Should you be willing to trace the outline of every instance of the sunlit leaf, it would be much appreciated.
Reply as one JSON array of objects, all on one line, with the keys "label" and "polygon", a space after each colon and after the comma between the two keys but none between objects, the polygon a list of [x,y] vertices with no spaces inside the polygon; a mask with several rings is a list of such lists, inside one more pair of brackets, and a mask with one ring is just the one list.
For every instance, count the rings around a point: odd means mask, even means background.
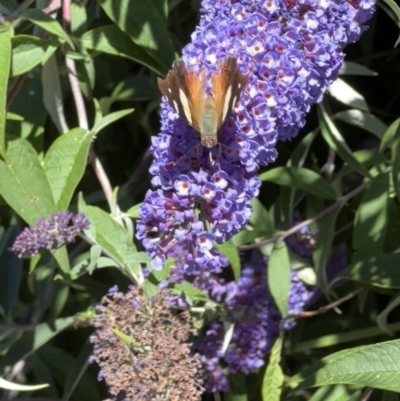
[{"label": "sunlit leaf", "polygon": [[154,4],[154,0],[142,0],[139,2],[128,0],[120,0],[117,5],[113,0],[99,0],[99,2],[110,19],[114,21],[118,27],[128,35],[132,41],[147,53],[165,68],[169,69],[174,59],[174,50],[170,35],[167,28],[167,22],[165,16],[161,10]]},{"label": "sunlit leaf", "polygon": [[288,312],[287,306],[290,287],[290,277],[291,271],[289,255],[286,245],[282,240],[275,243],[275,244],[268,261],[267,275],[268,279],[268,286],[272,296],[280,312],[284,316],[286,316]]},{"label": "sunlit leaf", "polygon": [[132,42],[127,35],[114,25],[109,25],[96,28],[84,34],[81,39],[82,44],[88,49],[128,58],[133,60],[149,68],[158,74],[163,75],[167,69],[158,62],[141,47]]},{"label": "sunlit leaf", "polygon": [[353,234],[353,247],[362,255],[374,255],[383,251],[388,214],[389,186],[389,174],[383,173],[375,177],[371,182],[371,184],[364,194],[357,211],[355,218]]},{"label": "sunlit leaf", "polygon": [[363,111],[361,110],[353,109],[339,112],[334,115],[335,119],[340,120],[361,128],[373,134],[379,138],[382,138],[384,134],[387,129],[387,125],[382,122],[382,121],[372,114]]},{"label": "sunlit leaf", "polygon": [[54,199],[59,210],[63,210],[67,209],[77,186],[84,173],[87,163],[87,159],[91,141],[94,135],[80,128],[76,128],[59,137],[52,145],[46,154],[44,162],[44,167],[47,176],[50,183]]},{"label": "sunlit leaf", "polygon": [[42,11],[34,8],[30,8],[25,10],[22,14],[23,17],[29,20],[43,29],[50,33],[55,35],[64,41],[68,43],[71,48],[74,49],[74,45],[71,39],[64,30],[58,21],[54,19]]},{"label": "sunlit leaf", "polygon": [[296,389],[296,391],[312,387],[343,383],[362,387],[366,386],[396,392],[400,392],[399,378],[400,376],[400,340],[393,341],[363,346],[347,350],[332,354],[313,365],[308,371],[314,371],[304,377],[303,381]]},{"label": "sunlit leaf", "polygon": [[369,108],[363,96],[357,92],[357,91],[344,81],[342,79],[338,78],[331,84],[328,90],[331,96],[348,106],[361,110],[369,112]]},{"label": "sunlit leaf", "polygon": [[28,141],[21,139],[9,141],[7,151],[8,163],[0,162],[0,193],[9,205],[26,221],[30,224],[35,224],[41,215],[49,217],[55,210],[55,204],[48,179],[35,151]]},{"label": "sunlit leaf", "polygon": [[48,384],[30,385],[24,385],[13,382],[8,381],[0,377],[0,388],[11,391],[32,391],[39,390],[45,388],[49,386]]},{"label": "sunlit leaf", "polygon": [[262,389],[262,401],[280,401],[284,379],[283,371],[280,365],[281,358],[282,342],[282,337],[278,337],[273,346],[271,350],[269,361],[268,365],[263,378]]},{"label": "sunlit leaf", "polygon": [[347,279],[383,288],[400,288],[400,254],[386,254],[382,253],[380,254],[373,255],[366,257],[362,257],[358,260],[356,256],[354,262],[353,262],[341,272],[338,275],[332,283],[341,278]]},{"label": "sunlit leaf", "polygon": [[269,181],[276,184],[295,188],[312,194],[320,198],[332,200],[336,198],[335,192],[328,182],[326,181],[319,175],[313,171],[305,168],[295,167],[276,167],[259,175],[259,179],[262,181]]},{"label": "sunlit leaf", "polygon": [[0,66],[1,64],[0,73],[0,155],[4,158],[6,157],[5,144],[5,134],[6,112],[7,88],[9,75],[10,71],[11,57],[11,41],[12,33],[11,29],[5,29],[0,32]]}]

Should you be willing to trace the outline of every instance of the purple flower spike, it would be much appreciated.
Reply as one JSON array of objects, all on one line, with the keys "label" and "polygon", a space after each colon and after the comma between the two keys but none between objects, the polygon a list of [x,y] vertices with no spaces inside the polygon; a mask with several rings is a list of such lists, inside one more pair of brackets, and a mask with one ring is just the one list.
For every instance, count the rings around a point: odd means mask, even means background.
[{"label": "purple flower spike", "polygon": [[[250,200],[258,194],[260,183],[256,175],[259,166],[274,162],[277,156],[276,141],[292,139],[304,125],[306,114],[313,104],[320,102],[329,85],[336,79],[344,57],[343,50],[346,45],[357,40],[366,28],[362,25],[373,14],[375,0],[253,0],[202,0],[200,24],[192,36],[192,42],[184,48],[182,58],[187,69],[193,70],[199,75],[201,70],[209,80],[219,61],[227,57],[235,57],[240,70],[248,79],[247,85],[218,133],[218,145],[210,149],[201,146],[198,133],[177,115],[165,98],[161,105],[161,133],[153,140],[151,150],[154,160],[151,168],[153,191],[149,191],[141,209],[141,219],[138,224],[137,238],[142,239],[147,251],[159,258],[154,267],[160,268],[160,261],[165,260],[176,243],[185,244],[192,256],[189,264],[206,265],[215,270],[225,266],[213,250],[205,252],[198,238],[206,231],[210,234],[209,241],[224,242],[240,231],[251,215]],[[154,253],[154,244],[160,246],[161,252]]]},{"label": "purple flower spike", "polygon": [[48,250],[55,249],[66,243],[73,242],[76,236],[83,230],[89,228],[89,222],[83,213],[74,214],[68,211],[63,212],[55,212],[50,218],[40,217],[36,224],[25,228],[21,234],[16,239],[13,245],[12,249],[20,258],[26,255],[32,257],[38,254],[40,249],[46,249]]}]

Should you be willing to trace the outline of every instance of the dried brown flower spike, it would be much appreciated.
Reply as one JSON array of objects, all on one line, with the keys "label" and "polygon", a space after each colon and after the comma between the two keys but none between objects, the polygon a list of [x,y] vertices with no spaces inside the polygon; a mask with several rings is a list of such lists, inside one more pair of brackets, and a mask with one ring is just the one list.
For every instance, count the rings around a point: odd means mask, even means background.
[{"label": "dried brown flower spike", "polygon": [[150,299],[144,297],[139,289],[133,287],[125,294],[118,292],[112,291],[102,299],[102,303],[97,307],[95,317],[91,320],[96,329],[91,339],[94,348],[91,360],[96,362],[100,367],[99,379],[104,379],[107,385],[113,400],[176,401],[180,400],[195,401],[199,400],[203,391],[201,384],[201,377],[199,355],[191,355],[190,346],[187,342],[194,332],[190,326],[190,313],[184,312],[176,315],[172,312],[167,298],[168,293],[165,289]]}]

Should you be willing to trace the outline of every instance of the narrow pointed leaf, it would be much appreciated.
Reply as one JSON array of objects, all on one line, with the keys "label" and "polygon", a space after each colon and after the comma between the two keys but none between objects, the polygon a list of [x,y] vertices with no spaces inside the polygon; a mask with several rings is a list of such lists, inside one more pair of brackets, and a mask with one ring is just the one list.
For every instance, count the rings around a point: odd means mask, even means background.
[{"label": "narrow pointed leaf", "polygon": [[7,88],[9,75],[10,71],[11,57],[11,39],[12,33],[11,29],[7,29],[0,31],[0,98],[0,155],[4,158],[6,157],[5,142],[5,134],[6,112]]},{"label": "narrow pointed leaf", "polygon": [[400,340],[393,341],[358,347],[331,355],[323,359],[317,364],[319,367],[316,372],[308,376],[296,389],[296,391],[312,387],[323,386],[340,383],[363,387],[366,386],[400,393]]},{"label": "narrow pointed leaf", "polygon": [[347,267],[335,278],[334,282],[342,278],[352,280],[358,282],[363,283],[382,288],[400,288],[400,253],[388,254],[381,253],[378,254],[360,258],[358,261],[355,256],[355,261]]},{"label": "narrow pointed leaf", "polygon": [[387,125],[385,124],[374,115],[357,109],[353,109],[336,113],[334,117],[338,120],[340,120],[361,128],[373,134],[379,138],[382,138],[384,134],[387,129]]},{"label": "narrow pointed leaf", "polygon": [[168,69],[174,60],[174,49],[169,32],[167,28],[167,22],[165,16],[158,7],[154,5],[154,0],[143,0],[139,2],[128,0],[121,0],[116,8],[114,0],[99,0],[100,4],[110,19],[114,21],[118,27],[128,35],[133,42],[142,48],[160,64],[164,67]]},{"label": "narrow pointed leaf", "polygon": [[389,192],[389,173],[383,173],[376,176],[371,182],[371,184],[364,194],[361,201],[356,214],[353,232],[353,245],[360,255],[373,255],[382,252],[384,244],[387,225]]},{"label": "narrow pointed leaf", "polygon": [[96,134],[100,131],[107,126],[120,119],[130,114],[135,110],[133,109],[125,109],[127,110],[122,110],[115,112],[109,114],[104,117],[94,126],[92,131],[96,133]]},{"label": "narrow pointed leaf", "polygon": [[73,325],[75,318],[73,317],[64,317],[51,322],[40,323],[32,330],[26,331],[20,339],[14,343],[5,356],[0,359],[0,372],[3,372],[5,368],[15,365],[19,360],[24,359],[36,351],[45,344],[62,331]]},{"label": "narrow pointed leaf", "polygon": [[228,240],[222,244],[215,244],[218,250],[222,252],[222,253],[228,260],[232,268],[234,274],[235,280],[238,280],[240,276],[241,270],[241,266],[240,259],[238,253],[238,251],[232,240]]},{"label": "narrow pointed leaf", "polygon": [[328,182],[326,181],[319,175],[313,171],[305,168],[295,167],[277,167],[259,175],[259,179],[262,181],[268,181],[273,182],[276,184],[294,188],[307,192],[321,198],[332,200],[336,198],[335,192]]},{"label": "narrow pointed leaf", "polygon": [[63,41],[67,42],[72,49],[74,49],[74,45],[71,39],[64,30],[58,21],[54,19],[42,11],[34,8],[26,9],[22,14],[23,17],[29,20],[40,27],[48,32],[57,36]]},{"label": "narrow pointed leaf", "polygon": [[360,163],[354,158],[352,151],[348,146],[344,139],[329,116],[322,104],[318,108],[320,118],[321,132],[325,140],[331,149],[335,151],[353,170],[366,177],[370,176],[369,171]]},{"label": "narrow pointed leaf", "polygon": [[269,362],[263,378],[262,389],[262,401],[280,401],[284,379],[283,372],[280,365],[281,358],[282,342],[282,337],[278,337],[273,346],[271,350]]},{"label": "narrow pointed leaf", "polygon": [[80,128],[75,128],[58,138],[52,145],[46,154],[44,162],[44,168],[50,184],[54,199],[59,210],[66,210],[68,207],[75,190],[83,175],[87,164],[87,159],[92,138],[95,135]]},{"label": "narrow pointed leaf", "polygon": [[116,25],[109,25],[96,28],[87,32],[82,36],[81,41],[82,45],[87,49],[128,58],[137,62],[147,67],[157,73],[163,75],[167,69],[161,65],[141,47],[137,45],[122,31]]},{"label": "narrow pointed leaf", "polygon": [[35,151],[30,143],[23,139],[18,139],[9,142],[7,151],[8,163],[0,161],[0,193],[8,204],[26,221],[30,224],[35,224],[41,215],[49,217],[55,210],[55,204],[50,186],[47,177]]},{"label": "narrow pointed leaf", "polygon": [[41,39],[34,36],[24,35],[19,35],[12,38],[13,49],[12,53],[11,76],[17,76],[28,72],[48,58],[47,49],[51,46],[57,46],[58,42],[54,39]]},{"label": "narrow pointed leaf", "polygon": [[330,85],[329,90],[330,95],[339,101],[351,107],[365,111],[369,111],[368,105],[365,100],[364,97],[348,84],[344,81],[342,79],[338,78]]},{"label": "narrow pointed leaf", "polygon": [[49,384],[29,385],[24,385],[8,381],[0,377],[0,388],[11,391],[17,391],[15,392],[22,391],[33,391],[45,388],[49,386]]},{"label": "narrow pointed leaf", "polygon": [[288,311],[287,309],[288,297],[290,289],[290,276],[291,272],[289,254],[286,245],[283,241],[276,242],[269,258],[267,271],[268,281],[268,287],[279,310],[283,316],[286,316]]},{"label": "narrow pointed leaf", "polygon": [[[107,213],[97,207],[89,206],[87,208],[87,215],[95,230],[94,235],[96,243],[102,247],[107,253],[118,261],[126,273],[130,273],[135,280],[142,280],[142,273],[140,263],[143,263],[143,253],[138,253],[131,237],[129,235],[125,228],[119,224]],[[147,256],[146,260],[149,260],[148,255]]]}]

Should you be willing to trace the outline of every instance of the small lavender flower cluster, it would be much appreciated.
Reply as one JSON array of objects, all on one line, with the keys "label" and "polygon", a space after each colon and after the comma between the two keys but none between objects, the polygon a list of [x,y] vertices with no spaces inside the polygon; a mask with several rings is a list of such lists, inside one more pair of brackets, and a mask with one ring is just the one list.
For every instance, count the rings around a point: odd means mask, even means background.
[{"label": "small lavender flower cluster", "polygon": [[185,311],[177,315],[172,312],[167,298],[168,292],[163,290],[151,298],[144,296],[141,290],[132,286],[126,294],[119,292],[116,287],[111,288],[108,294],[97,307],[92,323],[97,329],[90,339],[94,348],[90,361],[98,364],[100,368],[99,380],[105,379],[112,400],[146,400],[150,401],[163,400],[178,400],[199,401],[202,392],[200,363],[198,355],[192,355],[187,340],[196,332],[191,329],[189,312]]},{"label": "small lavender flower cluster", "polygon": [[141,211],[141,219],[138,224],[137,238],[141,239],[152,260],[152,267],[159,270],[175,245],[185,243],[188,250],[187,269],[192,270],[201,265],[215,271],[224,266],[225,262],[213,248],[213,242],[222,243],[238,232],[248,220],[251,214],[250,200],[257,195],[260,183],[256,175],[259,165],[267,165],[276,159],[275,141],[293,138],[305,122],[305,116],[312,104],[321,101],[324,92],[337,76],[342,62],[344,46],[358,39],[364,29],[362,25],[373,13],[375,0],[203,0],[201,21],[192,37],[192,42],[183,49],[183,59],[187,66],[197,72],[203,69],[208,77],[215,70],[217,61],[229,56],[236,57],[241,71],[248,76],[248,85],[218,134],[220,145],[210,149],[201,147],[198,134],[174,112],[165,98],[161,106],[161,134],[153,139],[151,149],[154,159],[151,169],[153,190],[146,195]]},{"label": "small lavender flower cluster", "polygon": [[19,234],[14,243],[12,249],[21,259],[24,255],[32,257],[36,255],[42,249],[50,250],[55,249],[66,243],[73,242],[76,236],[83,230],[89,228],[90,223],[83,213],[74,214],[68,211],[62,212],[55,212],[50,218],[40,217],[36,224],[25,228],[21,234]]}]

